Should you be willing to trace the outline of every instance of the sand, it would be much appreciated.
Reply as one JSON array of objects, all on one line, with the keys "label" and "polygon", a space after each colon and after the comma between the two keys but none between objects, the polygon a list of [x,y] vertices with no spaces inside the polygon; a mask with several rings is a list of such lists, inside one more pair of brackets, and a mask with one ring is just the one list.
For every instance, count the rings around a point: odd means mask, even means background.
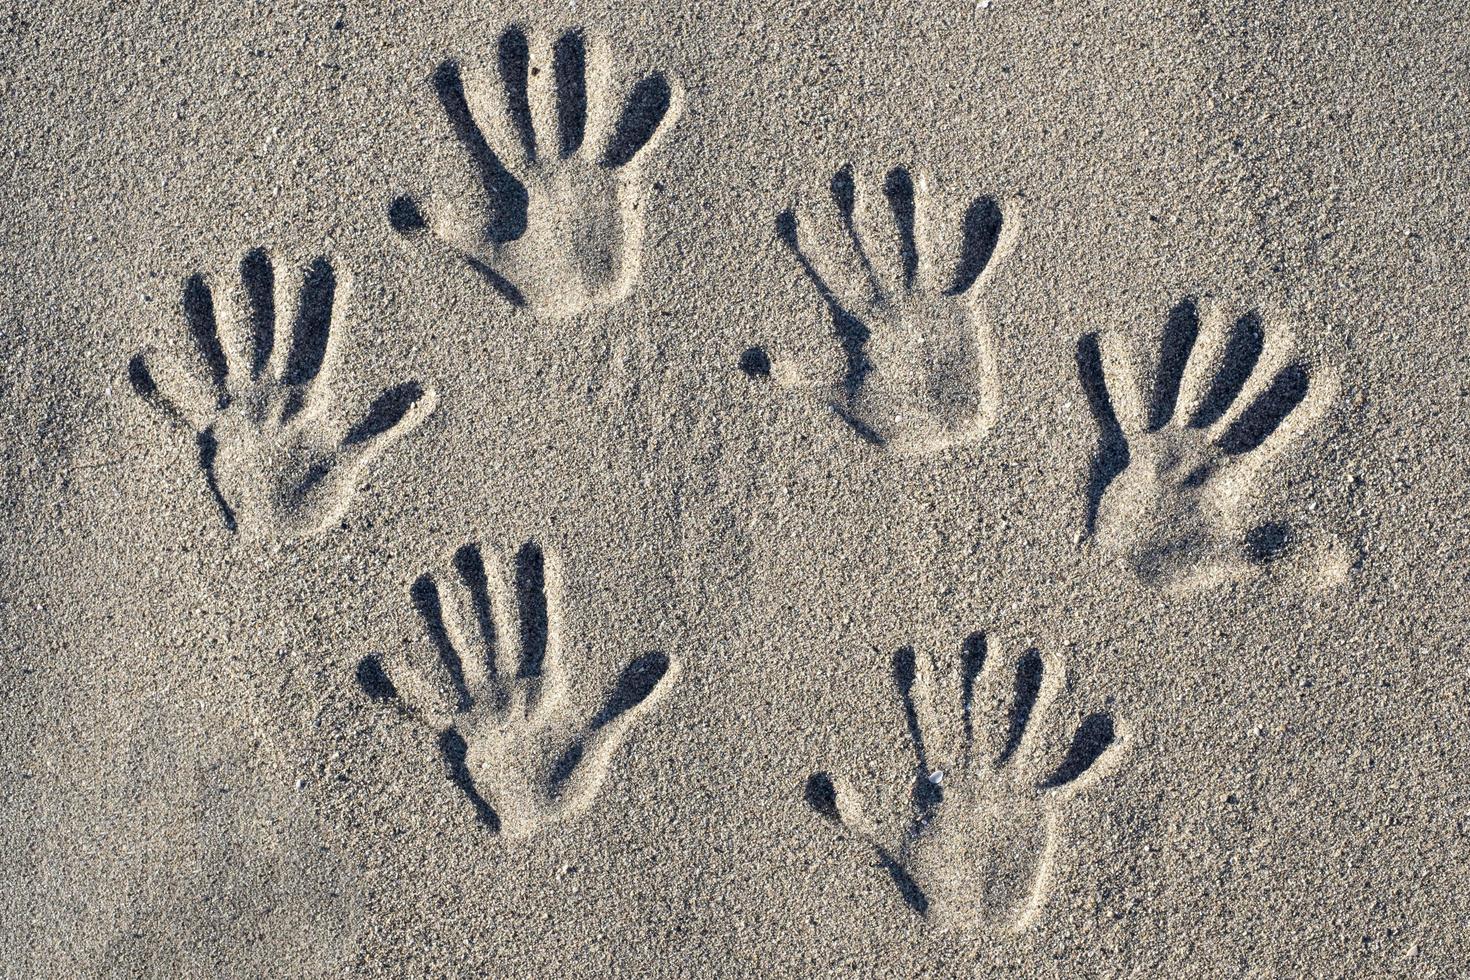
[{"label": "sand", "polygon": [[690,977],[1463,976],[1470,961],[1470,793],[1465,529],[1470,518],[1465,11],[1453,5],[713,3],[18,5],[7,11],[0,76],[6,168],[0,656],[2,973],[17,977]]}]

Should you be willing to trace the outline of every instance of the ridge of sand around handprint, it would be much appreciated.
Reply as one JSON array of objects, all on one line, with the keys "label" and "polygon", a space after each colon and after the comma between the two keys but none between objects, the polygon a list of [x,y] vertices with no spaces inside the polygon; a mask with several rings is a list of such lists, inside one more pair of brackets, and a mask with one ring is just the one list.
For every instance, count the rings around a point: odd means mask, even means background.
[{"label": "ridge of sand around handprint", "polygon": [[915,761],[906,825],[894,843],[866,812],[858,790],[845,779],[817,771],[807,781],[803,794],[808,806],[870,848],[912,912],[941,929],[969,932],[1017,932],[1031,923],[1045,902],[1054,880],[1054,860],[1068,805],[1078,792],[1102,779],[1122,755],[1121,741],[1110,714],[1095,711],[1080,720],[1068,744],[1061,742],[1055,704],[1064,686],[1060,664],[1031,649],[1014,661],[1012,691],[1006,692],[1007,673],[988,653],[985,635],[976,633],[963,643],[957,663],[938,660],[901,648],[892,659],[893,677]]},{"label": "ridge of sand around handprint", "polygon": [[1183,299],[1169,315],[1152,372],[1139,372],[1121,338],[1086,335],[1078,344],[1079,374],[1100,433],[1085,491],[1084,539],[1093,538],[1106,550],[1120,556],[1145,585],[1183,589],[1242,577],[1285,554],[1295,541],[1286,523],[1261,519],[1255,514],[1263,471],[1320,418],[1336,394],[1335,378],[1316,371],[1294,354],[1290,336],[1279,328],[1269,331],[1255,310],[1231,318],[1213,307],[1202,315],[1194,299]]},{"label": "ridge of sand around handprint", "polygon": [[460,547],[444,574],[420,576],[411,589],[411,599],[426,629],[425,641],[401,661],[385,665],[377,655],[363,659],[357,670],[358,683],[373,700],[396,705],[419,720],[435,735],[448,778],[464,793],[481,825],[512,838],[524,838],[588,810],[610,771],[612,759],[634,725],[674,683],[678,665],[661,652],[646,653],[627,664],[599,708],[575,699],[561,631],[560,572],[534,542],[518,550],[506,579],[495,560],[487,564],[475,543]]},{"label": "ridge of sand around handprint", "polygon": [[822,380],[823,370],[792,364],[773,363],[762,348],[751,348],[742,355],[740,369],[750,377],[773,377],[785,386],[816,389],[856,436],[873,445],[903,453],[931,453],[982,439],[992,426],[998,411],[999,385],[990,326],[975,304],[991,269],[1006,254],[1014,237],[1014,224],[1004,221],[999,203],[985,196],[971,202],[953,234],[945,234],[923,177],[916,183],[907,169],[897,166],[870,187],[846,165],[829,182],[832,208],[782,212],[777,221],[777,237],[791,251],[828,310],[842,363],[831,380]]},{"label": "ridge of sand around handprint", "polygon": [[540,316],[566,316],[614,303],[625,296],[639,272],[647,198],[640,168],[644,152],[672,123],[679,111],[678,91],[661,72],[653,72],[631,86],[620,112],[615,112],[616,74],[606,41],[578,30],[566,31],[556,40],[512,26],[498,41],[494,82],[478,71],[466,76],[457,60],[444,61],[433,75],[432,84],[454,134],[468,156],[475,178],[471,195],[445,194],[428,215],[413,196],[398,196],[389,207],[389,221],[399,233],[414,237],[425,231],[459,255],[510,302]]},{"label": "ridge of sand around handprint", "polygon": [[411,381],[383,391],[356,425],[344,428],[333,422],[331,380],[339,352],[344,286],[330,262],[320,256],[303,269],[300,289],[294,292],[277,286],[273,262],[264,249],[255,249],[240,260],[238,284],[217,305],[214,287],[202,273],[187,278],[182,291],[183,318],[196,357],[187,365],[161,359],[149,348],[131,358],[127,372],[132,389],[171,423],[194,433],[199,467],[227,529],[251,536],[290,539],[321,532],[343,518],[365,468],[385,449],[424,421],[437,403],[436,395]]}]

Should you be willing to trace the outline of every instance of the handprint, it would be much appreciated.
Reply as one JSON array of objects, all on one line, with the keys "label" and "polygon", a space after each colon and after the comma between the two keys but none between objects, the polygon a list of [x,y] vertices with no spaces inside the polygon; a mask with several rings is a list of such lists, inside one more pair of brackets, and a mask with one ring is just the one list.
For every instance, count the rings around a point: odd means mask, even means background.
[{"label": "handprint", "polygon": [[[866,441],[903,452],[933,452],[983,437],[996,418],[998,393],[995,359],[988,327],[974,305],[978,284],[1007,248],[1012,236],[995,201],[983,197],[972,202],[962,224],[962,240],[954,270],[937,268],[935,233],[922,180],[917,189],[906,169],[891,169],[882,185],[882,206],[861,190],[849,167],[842,168],[831,181],[836,223],[786,211],[778,220],[778,236],[790,248],[829,309],[844,364],[833,383],[811,382],[804,369],[779,371],[775,376],[789,384],[818,387],[841,419]],[[764,354],[753,348],[741,364],[752,377],[772,373]]]},{"label": "handprint", "polygon": [[168,419],[195,432],[201,469],[227,528],[248,535],[295,538],[321,531],[343,518],[364,468],[394,440],[419,425],[432,412],[437,396],[410,382],[382,392],[363,419],[343,433],[329,422],[330,378],[337,346],[333,323],[342,290],[330,262],[319,257],[305,270],[303,284],[294,300],[277,290],[271,260],[263,250],[253,250],[240,262],[240,289],[231,293],[220,314],[216,310],[213,291],[203,275],[189,277],[183,289],[183,315],[204,371],[157,363],[148,350],[132,357],[128,378],[135,391]]},{"label": "handprint", "polygon": [[564,33],[554,45],[533,45],[522,30],[513,27],[501,37],[498,52],[501,99],[483,82],[466,85],[457,62],[447,61],[437,71],[432,82],[457,138],[467,151],[480,185],[474,203],[468,208],[450,206],[430,221],[410,196],[397,197],[390,207],[389,220],[398,232],[412,236],[428,227],[515,304],[542,315],[565,316],[622,299],[636,276],[640,259],[646,198],[639,167],[642,152],[678,113],[676,92],[662,73],[653,73],[634,85],[615,125],[611,60],[602,42],[576,31]]},{"label": "handprint", "polygon": [[548,825],[577,815],[589,807],[606,777],[612,757],[636,722],[672,684],[678,668],[664,653],[649,653],[628,664],[600,709],[593,710],[572,700],[559,627],[558,576],[536,544],[525,544],[514,559],[513,588],[483,558],[477,546],[467,544],[456,552],[448,575],[419,578],[411,593],[437,655],[417,665],[385,665],[374,656],[359,663],[358,682],[373,699],[397,703],[422,720],[436,735],[448,776],[467,796],[484,826],[513,838],[527,837]]},{"label": "handprint", "polygon": [[1311,380],[1306,365],[1292,357],[1290,341],[1279,333],[1268,341],[1260,317],[1251,311],[1232,321],[1215,310],[1201,320],[1196,304],[1187,299],[1176,306],[1167,323],[1150,391],[1142,390],[1141,378],[1118,343],[1100,345],[1094,334],[1078,343],[1079,373],[1101,435],[1088,487],[1084,533],[1124,558],[1144,583],[1172,588],[1195,586],[1245,574],[1253,564],[1274,557],[1290,543],[1290,530],[1281,523],[1249,521],[1249,509],[1262,467],[1319,418],[1331,398],[1332,378]]},{"label": "handprint", "polygon": [[[849,831],[870,847],[912,911],[943,929],[1019,931],[1029,923],[1044,902],[1066,803],[1078,790],[1097,781],[1122,754],[1112,717],[1097,712],[1082,719],[1063,758],[1050,767],[1047,715],[1061,687],[1060,669],[1032,650],[1017,661],[1009,715],[1000,715],[1005,699],[1003,671],[988,666],[985,636],[976,633],[964,643],[956,669],[943,669],[933,660],[903,648],[893,657],[893,674],[915,759],[909,819],[896,847],[890,848],[862,809],[856,790],[846,781],[818,771],[806,781],[805,801],[822,816]],[[993,724],[976,710],[977,705],[997,712]]]}]

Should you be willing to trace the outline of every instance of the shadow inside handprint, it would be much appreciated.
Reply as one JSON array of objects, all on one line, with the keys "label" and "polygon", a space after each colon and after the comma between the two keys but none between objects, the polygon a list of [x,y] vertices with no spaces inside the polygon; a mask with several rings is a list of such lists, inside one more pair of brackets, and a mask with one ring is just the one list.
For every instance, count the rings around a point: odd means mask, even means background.
[{"label": "shadow inside handprint", "polygon": [[1116,349],[1105,351],[1093,334],[1078,343],[1079,375],[1101,434],[1088,485],[1084,533],[1124,558],[1144,583],[1172,588],[1194,586],[1241,575],[1252,565],[1279,557],[1293,540],[1289,527],[1278,522],[1246,523],[1261,468],[1320,416],[1330,398],[1331,380],[1313,387],[1305,364],[1291,359],[1288,339],[1269,346],[1260,317],[1252,311],[1231,321],[1213,313],[1202,321],[1195,303],[1187,299],[1176,306],[1167,321],[1151,389],[1145,394],[1126,356]]},{"label": "shadow inside handprint", "polygon": [[964,643],[957,668],[941,673],[935,662],[906,648],[893,655],[893,679],[904,712],[915,762],[908,826],[895,847],[885,844],[850,785],[821,771],[808,778],[803,796],[815,811],[867,842],[911,909],[935,925],[945,929],[1015,931],[1027,926],[1044,902],[1066,800],[1109,770],[1121,753],[1111,716],[1097,712],[1081,720],[1064,758],[1052,769],[1044,736],[1050,711],[1061,685],[1058,666],[1047,667],[1039,652],[1030,650],[1017,661],[1004,728],[982,722],[977,745],[976,705],[998,708],[1006,703],[998,669],[988,668],[985,636],[976,633]]},{"label": "shadow inside handprint", "polygon": [[202,274],[187,279],[183,292],[183,314],[203,372],[157,362],[148,350],[133,357],[128,366],[129,382],[136,393],[172,422],[194,431],[200,468],[227,529],[247,535],[293,539],[325,530],[344,516],[365,467],[390,444],[419,425],[432,411],[437,397],[411,382],[382,391],[362,419],[342,433],[329,421],[330,379],[336,348],[333,326],[341,290],[331,263],[319,257],[306,270],[295,301],[278,295],[272,262],[264,250],[254,250],[240,262],[240,287],[223,315],[217,313],[213,292]]},{"label": "shadow inside handprint", "polygon": [[641,252],[645,201],[639,168],[642,152],[678,113],[677,93],[663,74],[655,72],[632,86],[619,118],[613,119],[611,59],[603,42],[577,31],[566,32],[553,44],[535,45],[519,27],[508,29],[499,41],[497,59],[499,99],[483,84],[467,86],[458,62],[445,61],[432,76],[435,92],[457,138],[467,152],[478,183],[475,201],[467,206],[447,205],[432,223],[412,197],[400,196],[389,205],[390,224],[407,236],[428,229],[457,252],[513,304],[543,315],[566,316],[622,299],[636,277]]},{"label": "shadow inside handprint", "polygon": [[513,563],[512,585],[484,563],[478,546],[468,544],[456,552],[449,575],[420,577],[410,592],[437,656],[415,665],[401,664],[396,682],[376,656],[363,659],[357,670],[358,683],[373,700],[398,704],[435,730],[448,777],[465,793],[482,825],[516,839],[587,810],[601,787],[614,754],[637,719],[673,684],[678,666],[660,651],[646,654],[627,664],[600,708],[593,710],[573,701],[558,626],[559,582],[538,546],[530,542],[521,548]]},{"label": "shadow inside handprint", "polygon": [[[850,166],[839,170],[830,183],[835,225],[827,216],[798,218],[794,211],[783,212],[777,219],[777,236],[792,252],[828,307],[843,361],[840,377],[831,385],[815,384],[825,391],[835,413],[864,441],[904,452],[931,452],[981,438],[995,420],[998,398],[995,358],[987,326],[973,304],[976,285],[1004,252],[1013,236],[995,201],[983,197],[972,202],[962,223],[962,245],[952,273],[937,269],[928,196],[904,168],[892,168],[881,185],[882,206],[876,194],[863,194]],[[805,369],[788,369],[777,375],[789,384],[812,385]]]}]

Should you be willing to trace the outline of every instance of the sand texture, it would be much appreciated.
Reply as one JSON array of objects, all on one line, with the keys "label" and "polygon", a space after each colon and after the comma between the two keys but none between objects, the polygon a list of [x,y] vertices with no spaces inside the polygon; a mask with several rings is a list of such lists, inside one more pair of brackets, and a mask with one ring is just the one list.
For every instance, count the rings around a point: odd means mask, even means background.
[{"label": "sand texture", "polygon": [[1463,977],[1470,973],[1470,333],[1470,14],[1459,4],[914,2],[88,3],[8,4],[0,49],[5,188],[0,429],[0,975],[8,977]]}]

